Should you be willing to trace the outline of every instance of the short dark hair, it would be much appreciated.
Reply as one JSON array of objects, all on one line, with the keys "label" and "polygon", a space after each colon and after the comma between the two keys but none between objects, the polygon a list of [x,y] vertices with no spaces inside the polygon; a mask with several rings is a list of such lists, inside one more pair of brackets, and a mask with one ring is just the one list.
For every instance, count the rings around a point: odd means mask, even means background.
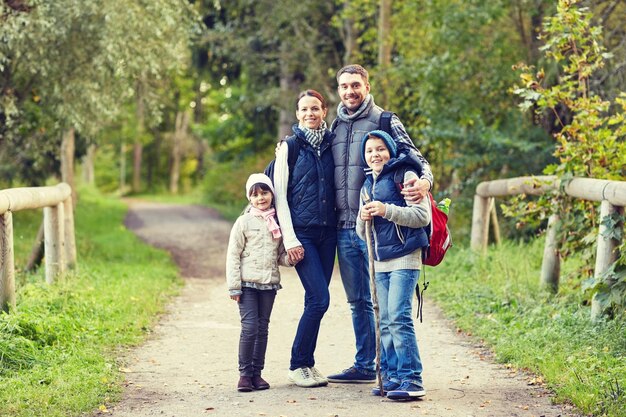
[{"label": "short dark hair", "polygon": [[366,83],[368,82],[369,76],[367,70],[360,65],[356,64],[350,64],[345,66],[338,71],[336,75],[337,82],[339,82],[339,80],[340,76],[344,73],[354,74],[358,74],[361,75]]},{"label": "short dark hair", "polygon": [[307,96],[314,97],[320,100],[323,109],[327,109],[327,105],[325,100],[323,96],[317,91],[312,89],[308,89],[299,93],[296,102],[296,110],[299,110],[299,102],[302,97]]}]

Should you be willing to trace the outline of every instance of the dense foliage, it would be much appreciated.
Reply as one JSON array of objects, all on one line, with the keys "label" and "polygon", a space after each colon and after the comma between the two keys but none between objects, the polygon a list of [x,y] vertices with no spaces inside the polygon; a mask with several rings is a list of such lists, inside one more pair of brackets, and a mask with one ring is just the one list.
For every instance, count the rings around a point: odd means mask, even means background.
[{"label": "dense foliage", "polygon": [[[592,75],[604,66],[605,59],[610,57],[601,43],[601,28],[591,25],[591,15],[587,9],[577,9],[574,2],[562,0],[554,17],[546,19],[542,37],[545,41],[544,50],[548,59],[552,60],[559,68],[559,83],[547,86],[544,68],[538,70],[523,64],[521,78],[524,84],[514,91],[524,99],[520,106],[524,109],[533,109],[536,115],[541,116],[548,112],[555,115],[557,133],[553,134],[557,144],[554,154],[558,162],[547,167],[544,172],[550,175],[556,175],[564,184],[573,177],[582,177],[623,181],[626,177],[626,93],[611,102],[590,88]],[[600,219],[594,202],[571,199],[558,191],[540,199],[539,204],[531,205],[523,200],[518,211],[544,219],[556,211],[560,216],[560,252],[562,259],[579,252],[586,261],[578,272],[581,276],[590,278],[586,285],[602,302],[604,310],[613,307],[623,308],[626,301],[626,244],[621,245],[621,258],[604,277],[593,277],[593,260],[599,222],[610,222],[609,233],[619,233],[620,214],[613,219]]]}]

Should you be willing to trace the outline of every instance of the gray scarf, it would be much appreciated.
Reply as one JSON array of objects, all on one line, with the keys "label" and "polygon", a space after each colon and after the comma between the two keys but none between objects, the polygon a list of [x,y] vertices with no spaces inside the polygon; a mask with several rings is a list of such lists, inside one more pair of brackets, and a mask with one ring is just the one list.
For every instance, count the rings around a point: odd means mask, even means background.
[{"label": "gray scarf", "polygon": [[304,134],[306,140],[320,155],[320,146],[324,138],[325,133],[327,129],[327,125],[325,121],[322,121],[322,123],[318,129],[310,129],[301,125],[298,126],[299,128]]},{"label": "gray scarf", "polygon": [[347,109],[343,103],[339,103],[337,111],[337,116],[340,120],[348,122],[355,119],[359,118],[363,112],[367,109],[371,101],[373,105],[373,98],[371,94],[368,94],[360,106],[354,114],[349,114]]}]

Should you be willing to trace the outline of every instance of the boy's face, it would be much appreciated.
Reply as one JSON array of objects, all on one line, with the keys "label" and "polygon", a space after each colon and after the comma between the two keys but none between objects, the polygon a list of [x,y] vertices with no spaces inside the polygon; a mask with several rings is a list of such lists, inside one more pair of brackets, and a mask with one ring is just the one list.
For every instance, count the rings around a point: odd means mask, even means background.
[{"label": "boy's face", "polygon": [[382,171],[384,165],[390,158],[390,154],[388,149],[385,143],[382,139],[378,138],[369,138],[366,143],[364,152],[365,158],[366,163],[372,170],[378,174]]},{"label": "boy's face", "polygon": [[348,111],[349,114],[356,112],[366,97],[370,90],[370,86],[368,82],[366,82],[360,74],[342,73],[338,80],[338,92],[342,102]]}]

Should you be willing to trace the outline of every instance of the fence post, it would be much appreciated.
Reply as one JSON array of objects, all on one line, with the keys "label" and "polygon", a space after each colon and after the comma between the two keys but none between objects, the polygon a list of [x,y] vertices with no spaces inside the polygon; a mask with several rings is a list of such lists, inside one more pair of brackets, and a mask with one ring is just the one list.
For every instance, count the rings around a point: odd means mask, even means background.
[{"label": "fence post", "polygon": [[[620,212],[619,208],[613,205],[608,200],[602,200],[600,210],[600,223],[597,244],[596,260],[594,272],[595,279],[598,279],[618,258],[617,248],[619,243],[616,239],[606,238],[604,235],[607,230],[606,226],[601,222],[604,218],[613,214],[613,213]],[[591,317],[594,321],[600,318],[602,314],[602,307],[599,301],[597,293],[592,296]]]},{"label": "fence post", "polygon": [[547,227],[545,244],[541,270],[541,277],[540,281],[541,285],[556,293],[558,291],[560,271],[560,259],[558,251],[557,234],[557,224],[560,219],[559,214],[552,214],[549,218]]},{"label": "fence post", "polygon": [[71,195],[63,202],[64,210],[64,224],[65,246],[65,262],[68,269],[72,269],[75,268],[77,255],[76,254],[75,231],[73,212],[73,203]]},{"label": "fence post", "polygon": [[480,196],[477,193],[474,198],[471,233],[471,250],[484,252],[486,250],[488,242],[489,224],[489,210],[490,206],[489,204],[490,198]]},{"label": "fence post", "polygon": [[0,311],[8,312],[10,308],[14,308],[16,303],[15,296],[15,283],[14,262],[13,239],[12,211],[6,211],[0,215]]},{"label": "fence post", "polygon": [[44,238],[46,277],[46,281],[49,285],[54,282],[55,278],[65,270],[64,251],[64,232],[63,209],[63,203],[60,203],[55,206],[44,207]]}]

